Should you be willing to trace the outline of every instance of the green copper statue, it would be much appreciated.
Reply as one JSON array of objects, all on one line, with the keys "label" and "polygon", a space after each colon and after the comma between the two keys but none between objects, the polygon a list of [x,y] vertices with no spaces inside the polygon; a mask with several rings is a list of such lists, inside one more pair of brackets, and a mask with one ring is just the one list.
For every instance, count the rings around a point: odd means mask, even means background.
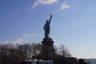
[{"label": "green copper statue", "polygon": [[44,26],[45,35],[45,39],[46,39],[50,38],[49,33],[50,35],[50,24],[52,17],[52,15],[50,15],[50,19],[46,21],[46,22]]}]

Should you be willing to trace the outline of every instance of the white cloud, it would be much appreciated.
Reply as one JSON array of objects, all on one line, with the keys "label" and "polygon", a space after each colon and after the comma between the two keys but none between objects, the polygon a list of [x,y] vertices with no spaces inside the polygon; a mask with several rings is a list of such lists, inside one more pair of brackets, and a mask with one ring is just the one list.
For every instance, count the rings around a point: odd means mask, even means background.
[{"label": "white cloud", "polygon": [[8,41],[2,42],[2,44],[10,44],[14,45],[18,44],[22,44],[26,42],[24,39],[20,38],[19,39]]},{"label": "white cloud", "polygon": [[62,0],[63,1],[65,2],[61,4],[60,2],[61,0],[36,0],[32,6],[32,8],[34,8],[40,5],[48,5],[56,3],[60,3],[60,7],[59,8],[60,10],[64,10],[66,8],[70,8],[72,3],[72,0]]},{"label": "white cloud", "polygon": [[24,38],[32,38],[37,37],[37,33],[27,34],[29,33],[23,35]]},{"label": "white cloud", "polygon": [[63,4],[61,4],[60,9],[60,10],[64,10],[66,8],[70,8],[71,7],[67,0],[66,1],[65,0]]},{"label": "white cloud", "polygon": [[36,0],[32,6],[32,8],[34,8],[39,5],[49,5],[55,3],[59,2],[57,1],[59,0]]},{"label": "white cloud", "polygon": [[1,42],[0,43],[1,44],[7,44],[12,45],[10,44],[14,45],[18,44],[22,44],[30,42],[30,39],[37,37],[37,33],[27,34],[29,33],[25,34],[24,34],[20,37],[22,38],[17,38],[16,40],[12,40]]}]

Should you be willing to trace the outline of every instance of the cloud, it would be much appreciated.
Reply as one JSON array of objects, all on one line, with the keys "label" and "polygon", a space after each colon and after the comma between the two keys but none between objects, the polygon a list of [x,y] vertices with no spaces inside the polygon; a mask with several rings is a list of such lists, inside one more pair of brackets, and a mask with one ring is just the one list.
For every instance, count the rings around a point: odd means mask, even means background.
[{"label": "cloud", "polygon": [[59,2],[62,1],[60,0],[36,0],[32,6],[32,8],[34,8],[40,5],[50,5],[55,3],[58,4],[59,3],[60,7],[59,5],[59,10],[63,10],[67,8],[70,8],[72,3],[72,0],[61,0],[64,2],[64,3]]},{"label": "cloud", "polygon": [[64,10],[66,8],[70,8],[71,7],[67,0],[66,1],[65,0],[63,4],[61,4],[60,9],[60,10]]},{"label": "cloud", "polygon": [[27,34],[29,33],[23,35],[24,38],[32,38],[37,37],[37,33]]},{"label": "cloud", "polygon": [[10,44],[8,45],[12,44],[10,45],[22,44],[30,42],[30,39],[37,37],[37,33],[31,33],[33,34],[25,33],[27,34],[23,34],[20,38],[15,39],[17,40],[12,40],[1,42],[0,43],[1,44]]},{"label": "cloud", "polygon": [[18,44],[22,44],[27,41],[23,40],[25,39],[20,38],[19,39],[13,40],[2,42],[2,44],[10,44],[14,45]]},{"label": "cloud", "polygon": [[59,2],[57,1],[59,0],[36,0],[32,6],[32,8],[34,8],[38,6],[39,5],[49,5],[55,3]]}]

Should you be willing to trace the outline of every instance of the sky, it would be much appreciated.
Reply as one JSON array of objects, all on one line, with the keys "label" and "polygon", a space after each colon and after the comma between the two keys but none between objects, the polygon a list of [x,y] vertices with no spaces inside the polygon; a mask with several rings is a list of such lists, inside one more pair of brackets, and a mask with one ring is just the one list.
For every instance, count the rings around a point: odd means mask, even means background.
[{"label": "sky", "polygon": [[19,43],[18,44],[26,42],[29,43],[39,43],[43,40],[44,36],[44,32],[43,27],[47,19],[48,20],[50,18],[50,14],[54,15],[53,16],[51,23],[51,30],[50,35],[53,40],[54,40],[54,44],[57,46],[59,46],[62,44],[69,49],[73,57],[84,58],[96,58],[96,50],[95,52],[96,46],[95,47],[96,43],[96,0],[0,0],[0,44],[8,43],[15,44]]}]

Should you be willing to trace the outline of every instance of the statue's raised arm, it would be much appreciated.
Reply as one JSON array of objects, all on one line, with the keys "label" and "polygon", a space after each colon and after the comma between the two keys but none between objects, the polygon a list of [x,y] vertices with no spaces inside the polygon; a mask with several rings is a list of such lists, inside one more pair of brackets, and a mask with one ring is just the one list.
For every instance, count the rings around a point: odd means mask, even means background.
[{"label": "statue's raised arm", "polygon": [[52,13],[50,16],[49,22],[50,24],[52,17]]}]

